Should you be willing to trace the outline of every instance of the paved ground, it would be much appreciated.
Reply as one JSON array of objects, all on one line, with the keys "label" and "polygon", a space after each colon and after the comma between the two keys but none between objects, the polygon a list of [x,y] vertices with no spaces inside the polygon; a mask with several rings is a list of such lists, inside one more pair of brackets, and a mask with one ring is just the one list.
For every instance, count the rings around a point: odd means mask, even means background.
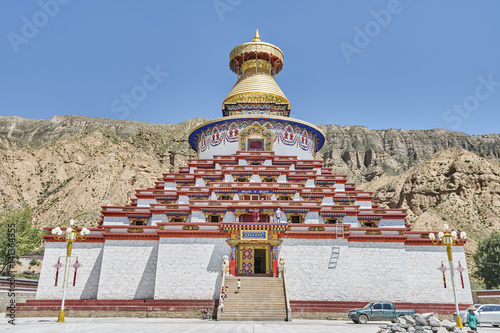
[{"label": "paved ground", "polygon": [[143,332],[187,332],[240,333],[285,333],[310,332],[349,333],[353,332],[362,333],[376,333],[381,323],[370,323],[366,325],[356,325],[352,322],[342,321],[302,320],[295,320],[291,322],[244,322],[218,321],[190,319],[150,319],[128,318],[66,318],[66,323],[55,323],[56,318],[17,318],[15,327],[8,324],[6,319],[0,325],[0,331],[5,332],[54,333],[58,332],[69,333],[91,332],[96,333],[118,332],[122,333]]},{"label": "paved ground", "polygon": [[[295,320],[291,322],[231,322],[190,319],[150,319],[128,318],[66,318],[66,323],[57,323],[55,318],[17,318],[14,326],[7,323],[7,318],[2,318],[0,325],[0,332],[59,333],[81,333],[85,332],[100,333],[118,332],[122,333],[151,332],[178,332],[195,333],[200,332],[227,333],[300,333],[305,332],[310,333],[314,332],[345,333],[376,333],[380,325],[386,324],[386,322],[375,322],[361,325],[346,321],[302,320]],[[500,329],[489,326],[478,330],[484,333],[500,333]]]}]

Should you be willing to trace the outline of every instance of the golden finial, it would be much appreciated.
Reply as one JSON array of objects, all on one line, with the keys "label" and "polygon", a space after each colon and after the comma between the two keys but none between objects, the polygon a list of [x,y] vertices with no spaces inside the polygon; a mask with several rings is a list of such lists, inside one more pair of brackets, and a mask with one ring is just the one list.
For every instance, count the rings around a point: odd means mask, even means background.
[{"label": "golden finial", "polygon": [[253,39],[252,42],[261,42],[261,40],[259,34],[258,29],[257,29]]}]

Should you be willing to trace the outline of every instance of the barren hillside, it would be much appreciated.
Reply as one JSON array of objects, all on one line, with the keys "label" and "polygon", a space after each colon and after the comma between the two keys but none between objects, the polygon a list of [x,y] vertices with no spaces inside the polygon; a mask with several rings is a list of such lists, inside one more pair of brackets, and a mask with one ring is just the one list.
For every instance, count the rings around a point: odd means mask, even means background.
[{"label": "barren hillside", "polygon": [[96,225],[100,215],[100,206],[105,203],[109,205],[121,205],[126,203],[128,193],[133,194],[135,189],[152,186],[161,173],[177,170],[179,166],[185,164],[187,158],[194,157],[194,152],[188,147],[187,136],[189,130],[203,120],[192,120],[176,125],[163,125],[70,116],[48,121],[15,119],[16,125],[9,124],[11,130],[0,139],[3,146],[0,150],[0,205],[4,207],[25,202],[34,208],[35,223],[39,226],[51,226],[65,223],[72,218],[85,225]]},{"label": "barren hillside", "polygon": [[415,230],[441,230],[446,222],[451,228],[463,230],[467,232],[471,240],[467,247],[469,254],[475,250],[476,241],[495,230],[500,230],[500,163],[484,158],[462,149],[455,148],[437,152],[428,160],[402,174],[395,176],[383,176],[369,183],[361,184],[361,188],[374,191],[374,195],[389,207],[402,207],[408,209],[409,220]]}]

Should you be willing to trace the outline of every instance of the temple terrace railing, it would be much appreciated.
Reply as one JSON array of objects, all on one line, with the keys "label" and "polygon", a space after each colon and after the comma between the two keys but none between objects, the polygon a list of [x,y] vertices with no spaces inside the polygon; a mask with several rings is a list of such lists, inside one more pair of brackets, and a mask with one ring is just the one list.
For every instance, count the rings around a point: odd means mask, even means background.
[{"label": "temple terrace railing", "polygon": [[225,280],[226,274],[229,274],[229,261],[227,256],[223,256],[222,267],[221,266],[222,271],[222,275],[221,284],[219,288],[219,302],[217,306],[217,313],[216,320],[220,320],[221,318],[221,309],[220,304],[222,287],[226,286],[225,285]]},{"label": "temple terrace railing", "polygon": [[286,308],[287,314],[286,321],[292,321],[292,311],[290,305],[289,298],[287,290],[286,281],[286,277],[285,260],[284,258],[280,258],[280,272],[283,282],[284,291],[285,295]]}]

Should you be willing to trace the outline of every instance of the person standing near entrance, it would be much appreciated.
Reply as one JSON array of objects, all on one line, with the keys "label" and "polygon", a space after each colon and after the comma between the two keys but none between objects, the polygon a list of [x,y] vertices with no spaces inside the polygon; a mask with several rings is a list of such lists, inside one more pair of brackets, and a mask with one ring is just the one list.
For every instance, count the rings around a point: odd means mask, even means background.
[{"label": "person standing near entrance", "polygon": [[259,217],[258,210],[256,209],[254,209],[253,214],[253,222],[259,222]]},{"label": "person standing near entrance", "polygon": [[275,222],[277,223],[281,223],[281,212],[280,208],[277,208],[276,212],[275,213]]},{"label": "person standing near entrance", "polygon": [[241,282],[239,278],[237,281],[237,293],[241,292],[240,291],[241,286]]}]

